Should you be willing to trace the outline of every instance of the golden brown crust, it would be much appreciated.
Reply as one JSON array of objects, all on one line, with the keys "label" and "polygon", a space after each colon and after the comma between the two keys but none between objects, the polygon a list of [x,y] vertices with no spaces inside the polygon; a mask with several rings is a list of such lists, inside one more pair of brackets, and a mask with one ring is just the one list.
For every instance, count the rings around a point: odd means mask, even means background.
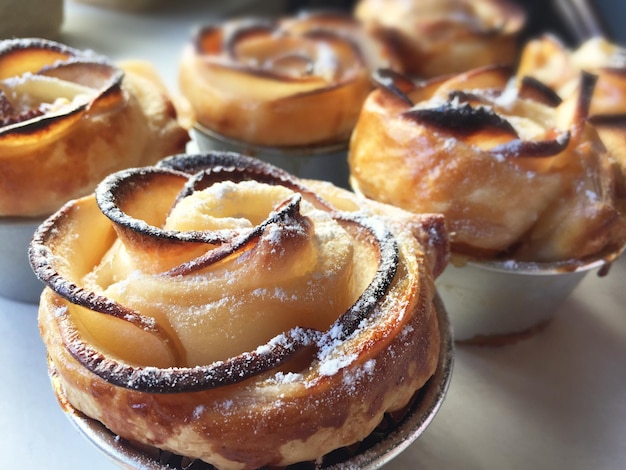
[{"label": "golden brown crust", "polygon": [[351,140],[349,158],[352,185],[367,197],[418,212],[438,212],[446,215],[454,251],[478,257],[512,257],[520,260],[549,261],[585,258],[620,249],[626,238],[623,204],[623,184],[618,177],[613,159],[605,151],[594,130],[585,121],[594,78],[588,75],[578,92],[556,107],[547,104],[551,97],[535,84],[526,83],[518,89],[509,85],[510,72],[500,67],[488,67],[415,85],[392,75],[381,79],[381,88],[372,93],[365,104]]},{"label": "golden brown crust", "polygon": [[126,73],[102,59],[52,42],[40,40],[5,40],[0,43],[0,60],[2,67],[0,86],[1,120],[0,137],[0,216],[26,216],[49,215],[70,199],[88,194],[109,173],[125,168],[153,163],[165,156],[183,151],[189,135],[178,123],[175,109],[169,99],[158,86],[145,78],[131,72]]},{"label": "golden brown crust", "polygon": [[272,22],[257,20],[235,20],[202,28],[183,51],[180,65],[179,86],[193,107],[200,125],[223,136],[250,144],[278,147],[346,142],[358,116],[361,104],[371,89],[370,71],[380,66],[396,67],[392,51],[374,34],[370,34],[351,18],[337,13],[311,13]]},{"label": "golden brown crust", "polygon": [[[252,468],[313,460],[333,450],[362,440],[376,427],[385,412],[402,409],[436,369],[440,343],[434,300],[434,268],[439,272],[447,260],[447,238],[441,215],[419,216],[365,200],[328,183],[298,180],[258,161],[230,154],[213,154],[207,157],[177,157],[156,168],[113,175],[98,188],[97,195],[70,203],[39,230],[31,247],[31,261],[41,279],[48,283],[40,304],[40,329],[61,390],[71,404],[124,438],[206,461],[222,468]],[[175,194],[186,185],[195,189],[179,200]],[[141,201],[156,200],[167,201],[148,210]],[[207,253],[207,243],[219,245]],[[230,213],[236,205],[244,214]]]},{"label": "golden brown crust", "polygon": [[405,1],[401,0],[362,0],[355,6],[355,16],[365,23],[378,26],[394,36],[405,71],[422,78],[428,78],[446,74],[463,72],[480,66],[495,64],[513,64],[517,56],[518,45],[517,38],[525,23],[525,13],[516,3],[506,0],[482,0],[478,1],[460,0]]}]

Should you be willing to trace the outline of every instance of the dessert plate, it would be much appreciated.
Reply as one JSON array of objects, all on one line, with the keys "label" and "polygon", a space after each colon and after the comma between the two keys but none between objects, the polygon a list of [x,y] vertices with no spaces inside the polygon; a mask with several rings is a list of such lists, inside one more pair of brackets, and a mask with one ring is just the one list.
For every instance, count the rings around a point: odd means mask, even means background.
[{"label": "dessert plate", "polygon": [[[372,470],[380,468],[398,455],[420,436],[432,421],[442,404],[451,380],[454,358],[454,341],[448,315],[438,296],[435,301],[440,329],[441,346],[438,366],[433,376],[417,393],[405,414],[400,417],[387,415],[379,427],[355,449],[340,449],[325,457],[325,463],[318,465],[310,463],[296,464],[286,468],[290,469],[307,468],[342,470],[358,468]],[[60,401],[67,416],[79,431],[98,448],[123,468],[130,470],[214,470],[212,465],[141,445],[136,445],[112,433],[99,422],[87,417],[73,407],[61,396]],[[54,387],[59,394],[60,388]]]}]

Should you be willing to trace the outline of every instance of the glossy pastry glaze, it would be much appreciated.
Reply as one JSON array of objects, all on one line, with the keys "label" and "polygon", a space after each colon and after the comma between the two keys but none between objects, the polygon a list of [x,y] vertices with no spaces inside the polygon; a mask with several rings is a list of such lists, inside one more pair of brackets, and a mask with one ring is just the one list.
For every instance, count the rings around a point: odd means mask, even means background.
[{"label": "glossy pastry glaze", "polygon": [[34,216],[49,215],[70,199],[88,194],[108,173],[129,167],[150,164],[170,154],[183,151],[189,137],[187,131],[179,125],[174,107],[161,88],[137,74],[126,73],[101,57],[67,47],[61,44],[40,39],[0,40],[0,216]]},{"label": "glossy pastry glaze", "polygon": [[299,180],[272,166],[233,154],[173,157],[154,167],[117,173],[104,180],[94,195],[68,204],[40,228],[31,247],[31,261],[38,276],[48,284],[40,304],[40,325],[53,372],[70,404],[125,438],[212,463],[220,468],[253,468],[315,460],[333,450],[362,440],[376,427],[385,412],[401,409],[434,372],[440,347],[434,300],[434,278],[447,264],[447,238],[441,215],[417,215],[366,200],[324,182]]}]

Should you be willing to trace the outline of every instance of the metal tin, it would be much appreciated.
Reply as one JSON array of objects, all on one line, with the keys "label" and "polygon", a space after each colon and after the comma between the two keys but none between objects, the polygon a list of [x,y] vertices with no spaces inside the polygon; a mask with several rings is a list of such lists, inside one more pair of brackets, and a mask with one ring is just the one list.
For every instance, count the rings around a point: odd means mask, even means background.
[{"label": "metal tin", "polygon": [[485,262],[467,261],[460,264],[450,263],[436,281],[437,288],[449,313],[456,341],[480,343],[505,343],[531,333],[549,322],[562,304],[585,276],[590,272],[598,271],[608,260],[596,260],[585,264],[568,265],[564,263],[527,263],[510,261],[498,262]]},{"label": "metal tin", "polygon": [[272,147],[255,145],[227,138],[201,125],[196,125],[192,131],[192,135],[201,151],[209,151],[213,150],[232,151],[257,158],[279,167],[298,177],[312,179],[328,181],[340,187],[348,188],[349,169],[347,158],[348,142],[342,143],[316,146]]},{"label": "metal tin", "polygon": [[[418,392],[417,398],[401,422],[376,444],[345,460],[323,468],[335,470],[361,469],[368,470],[379,469],[402,452],[424,432],[439,410],[443,402],[451,380],[454,358],[454,343],[448,315],[439,298],[435,302],[437,309],[441,342],[438,366],[433,376]],[[77,429],[105,454],[123,468],[130,470],[173,470],[184,468],[159,458],[157,449],[142,447],[136,447],[107,430],[101,423],[87,417],[70,406],[64,398],[60,397],[65,404],[63,408],[67,416]],[[215,467],[195,460],[192,469],[197,470],[209,470]],[[60,387],[55,388],[60,392]]]},{"label": "metal tin", "polygon": [[42,223],[44,219],[34,218],[4,217],[0,219],[0,296],[13,300],[37,304],[44,285],[33,273],[28,257],[28,246],[37,227]]}]

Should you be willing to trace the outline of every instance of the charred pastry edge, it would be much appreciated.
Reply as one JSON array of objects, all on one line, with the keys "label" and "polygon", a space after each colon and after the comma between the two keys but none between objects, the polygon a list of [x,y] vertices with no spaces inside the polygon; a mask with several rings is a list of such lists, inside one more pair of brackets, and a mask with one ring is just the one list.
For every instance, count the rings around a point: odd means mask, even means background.
[{"label": "charred pastry edge", "polygon": [[105,100],[116,93],[120,88],[125,75],[123,71],[114,65],[105,57],[81,51],[53,41],[35,38],[0,41],[0,56],[17,51],[25,51],[50,50],[67,56],[65,60],[53,62],[44,66],[32,75],[38,75],[54,77],[54,71],[69,67],[82,66],[104,68],[108,71],[109,76],[102,87],[94,90],[96,96],[91,102],[72,107],[67,112],[51,115],[41,114],[30,119],[9,124],[0,128],[0,138],[9,135],[19,135],[26,136],[37,133],[60,119],[77,115],[89,109],[94,101]]},{"label": "charred pastry edge", "polygon": [[569,144],[571,136],[570,131],[564,131],[555,138],[538,141],[525,141],[520,139],[516,139],[506,143],[497,146],[488,150],[491,155],[498,155],[507,158],[545,158],[555,156],[565,150]]},{"label": "charred pastry edge", "polygon": [[592,125],[597,126],[603,126],[621,128],[626,128],[626,113],[618,113],[614,114],[595,114],[590,116],[588,120]]},{"label": "charred pastry edge", "polygon": [[414,120],[421,124],[427,125],[450,131],[464,135],[474,134],[482,131],[495,130],[503,132],[517,138],[518,134],[513,127],[508,121],[501,117],[491,109],[483,106],[475,107],[468,103],[464,103],[460,105],[453,105],[449,101],[435,108],[426,108],[410,109],[400,115]]},{"label": "charred pastry edge", "polygon": [[[80,50],[55,41],[39,38],[17,38],[13,39],[8,39],[0,40],[0,57],[7,54],[15,52],[32,50],[34,53],[38,50],[46,50],[56,52],[66,56],[65,60],[60,61],[60,64],[79,62],[98,64],[105,65],[117,69],[108,58],[90,51]],[[56,67],[56,62],[43,67],[41,71]]]},{"label": "charred pastry edge", "polygon": [[78,120],[81,114],[88,109],[90,103],[85,103],[70,109],[67,113],[53,115],[39,114],[31,119],[9,124],[0,129],[0,140],[6,137],[22,136],[27,137],[32,135],[36,136],[39,132],[47,130],[51,131],[50,126],[58,122],[62,118],[74,118]]},{"label": "charred pastry edge", "polygon": [[538,101],[551,107],[555,107],[561,104],[563,100],[553,89],[534,77],[528,76],[524,76],[521,80],[519,94],[520,97],[537,101],[535,94],[539,94],[542,98]]},{"label": "charred pastry edge", "polygon": [[390,69],[377,69],[372,75],[372,80],[376,86],[389,92],[410,106],[414,105],[413,101],[408,97],[407,92],[415,88],[415,84],[405,75]]},{"label": "charred pastry edge", "polygon": [[[448,94],[448,101],[436,108],[428,108],[410,109],[399,114],[424,125],[429,125],[442,129],[467,135],[491,129],[503,131],[516,138],[512,141],[496,146],[486,152],[506,158],[542,158],[555,156],[566,149],[572,137],[572,131],[557,132],[556,138],[537,141],[527,141],[521,140],[512,125],[492,110],[481,106],[475,108],[466,102],[460,107],[451,105],[450,101],[457,97],[463,101],[472,100],[483,101],[483,96],[462,90],[451,90]],[[415,104],[404,91],[409,92],[417,86],[405,75],[388,69],[379,69],[372,77],[379,87],[401,100],[412,108]],[[581,77],[582,90],[579,97],[575,122],[581,123],[586,119],[597,77],[593,74],[583,73]],[[538,80],[525,76],[522,81],[522,86],[538,93],[543,99],[539,102],[552,107],[558,105],[562,100],[555,92]],[[488,67],[484,69],[503,70],[510,70],[505,66]],[[468,122],[474,126],[470,129],[465,129]],[[520,99],[537,99],[524,97],[520,91]]]},{"label": "charred pastry edge", "polygon": [[[71,355],[90,371],[109,383],[125,388],[148,393],[180,393],[204,390],[237,383],[274,368],[305,348],[330,341],[345,340],[356,331],[363,320],[373,313],[393,282],[399,263],[399,249],[396,239],[388,229],[371,225],[366,217],[331,210],[331,216],[346,229],[357,225],[359,229],[365,229],[364,241],[378,252],[378,266],[373,279],[351,307],[341,315],[326,332],[296,327],[278,335],[264,345],[260,345],[256,350],[207,365],[192,367],[159,368],[151,366],[133,366],[107,357],[101,352],[84,341],[75,327],[68,312],[57,315],[63,343]],[[131,323],[151,333],[156,329],[149,319],[107,298],[89,293],[65,279],[53,267],[54,254],[44,245],[57,222],[64,217],[70,205],[66,209],[47,221],[34,237],[29,254],[36,275],[54,292],[71,303],[81,305],[99,313],[108,314],[127,321],[130,314],[136,316]],[[189,169],[182,155],[169,158],[161,167],[175,166]],[[266,176],[270,181],[273,166],[265,164],[253,164],[250,178],[264,166],[270,170]],[[218,155],[233,164],[232,157],[237,154],[225,154]],[[281,171],[277,170],[278,175],[273,184],[282,184]]]},{"label": "charred pastry edge", "polygon": [[589,115],[590,108],[591,106],[593,93],[598,80],[598,76],[594,74],[584,71],[582,71],[580,75],[580,91],[578,96],[578,100],[576,104],[576,113],[574,117],[574,121],[579,127],[583,126]]},{"label": "charred pastry edge", "polygon": [[301,196],[296,194],[280,204],[263,222],[252,229],[240,235],[233,234],[233,239],[225,243],[219,247],[183,264],[169,270],[163,274],[172,277],[191,274],[236,254],[240,250],[258,240],[269,225],[275,223],[284,222],[290,219],[301,219],[300,208]]},{"label": "charred pastry edge", "polygon": [[0,40],[0,56],[12,52],[31,49],[40,49],[49,50],[70,56],[79,56],[85,54],[79,50],[58,42],[41,38],[15,38],[13,39]]}]

